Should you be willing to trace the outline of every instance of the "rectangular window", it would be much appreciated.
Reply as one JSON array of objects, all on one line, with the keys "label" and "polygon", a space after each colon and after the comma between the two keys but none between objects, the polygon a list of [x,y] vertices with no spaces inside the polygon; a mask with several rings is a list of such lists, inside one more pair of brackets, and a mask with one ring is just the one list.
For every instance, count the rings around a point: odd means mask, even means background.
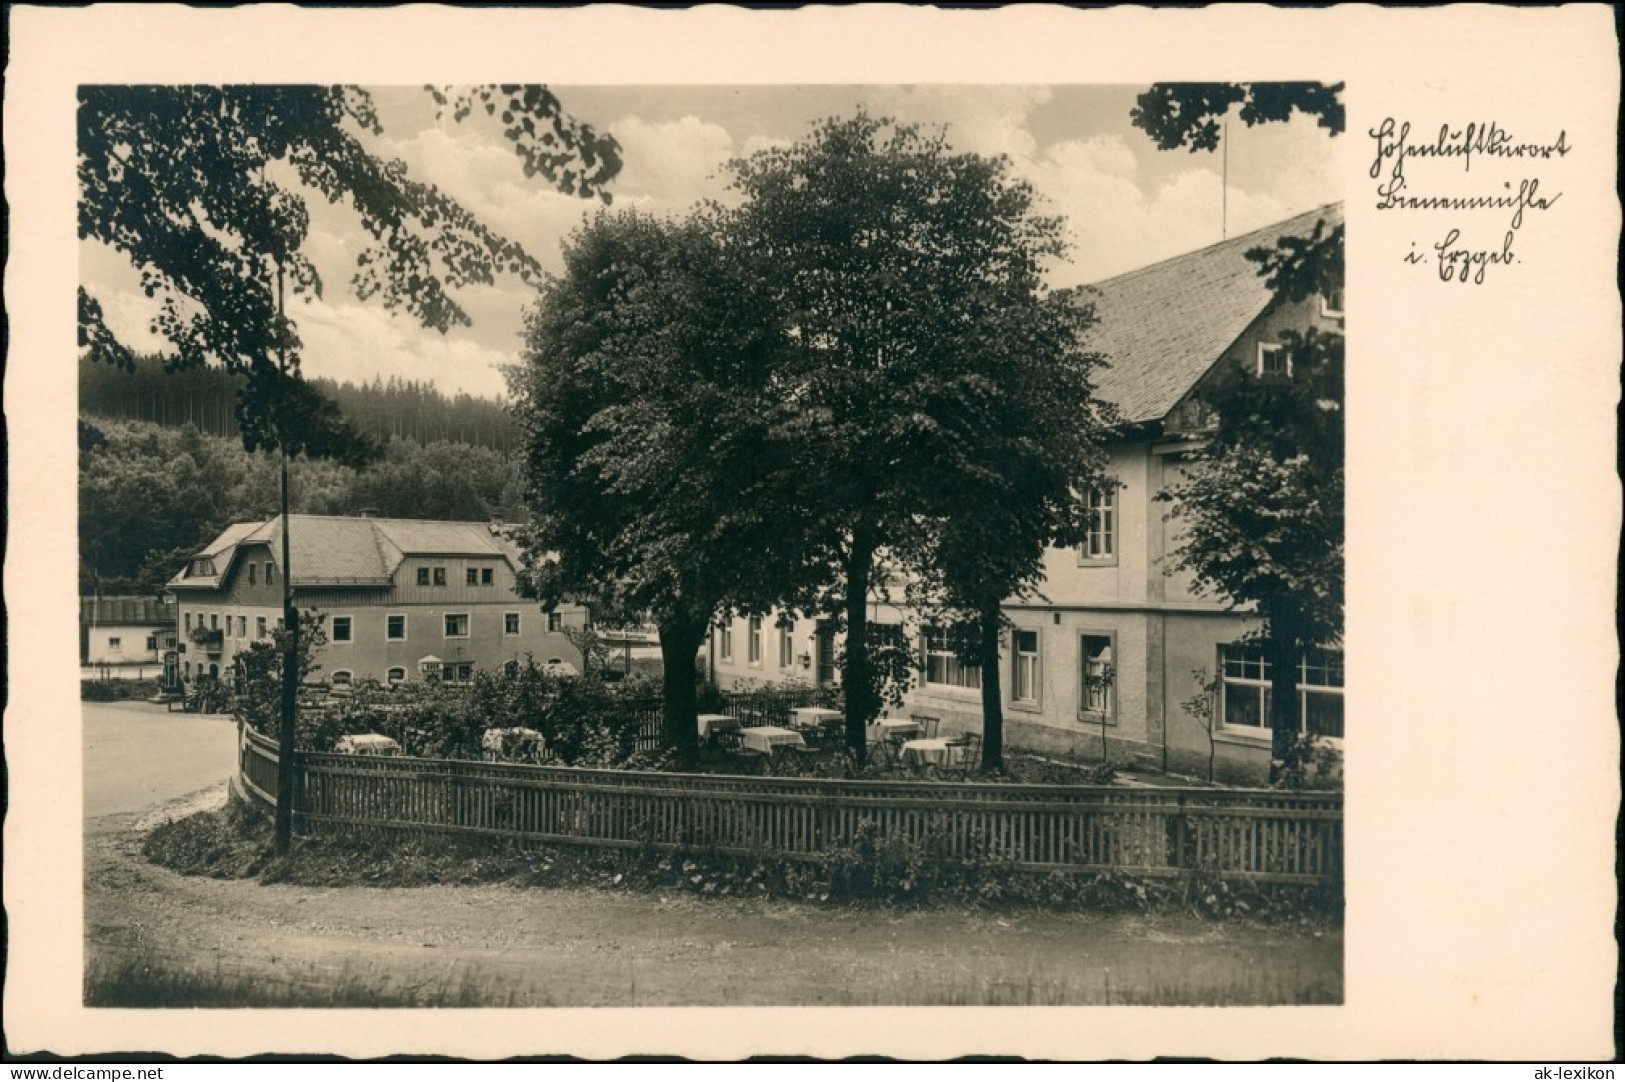
[{"label": "rectangular window", "polygon": [[788,626],[782,625],[778,628],[779,644],[779,667],[787,669],[793,667],[794,662],[792,629]]},{"label": "rectangular window", "polygon": [[151,651],[156,651],[158,648],[158,641],[156,635],[149,635],[146,640],[146,650]]},{"label": "rectangular window", "polygon": [[432,569],[433,571],[433,586],[445,586],[447,583],[447,572],[445,567],[436,567]]},{"label": "rectangular window", "polygon": [[416,569],[416,584],[419,586],[426,586],[430,585],[430,569],[426,567],[421,567]]},{"label": "rectangular window", "polygon": [[547,615],[547,630],[550,632],[561,632],[563,627],[562,620],[562,614],[557,612],[549,612]]},{"label": "rectangular window", "polygon": [[965,639],[966,631],[939,627],[927,627],[924,634],[924,669],[925,683],[960,688],[981,688],[981,666],[962,661],[960,649],[968,644]]},{"label": "rectangular window", "polygon": [[1340,287],[1331,287],[1320,295],[1320,316],[1327,318],[1340,319],[1344,317],[1344,290]]},{"label": "rectangular window", "polygon": [[731,660],[733,651],[732,646],[732,622],[729,621],[719,625],[720,637],[719,650],[721,659]]},{"label": "rectangular window", "polygon": [[1084,497],[1088,514],[1088,528],[1082,554],[1086,559],[1102,560],[1115,558],[1116,511],[1115,507],[1116,487],[1109,485],[1103,488],[1092,490]]},{"label": "rectangular window", "polygon": [[1280,343],[1269,343],[1262,342],[1258,343],[1256,373],[1260,378],[1269,377],[1290,377],[1292,373],[1291,360],[1284,345]]},{"label": "rectangular window", "polygon": [[465,580],[465,584],[469,586],[475,586],[479,585],[480,578],[479,569],[474,567],[470,567],[466,569]]},{"label": "rectangular window", "polygon": [[482,568],[480,571],[480,584],[484,586],[490,586],[494,584],[494,570],[491,568]]},{"label": "rectangular window", "polygon": [[247,635],[247,620],[246,616],[240,615],[236,617],[237,627],[237,637],[246,639]]},{"label": "rectangular window", "polygon": [[252,562],[247,563],[247,573],[248,585],[253,586],[257,584],[257,565]]},{"label": "rectangular window", "polygon": [[1016,629],[1013,633],[1014,647],[1012,682],[1012,698],[1014,702],[1029,703],[1038,703],[1040,694],[1039,635],[1035,630]]},{"label": "rectangular window", "polygon": [[256,617],[256,638],[261,640],[265,639],[267,632],[267,620],[265,616]]},{"label": "rectangular window", "polygon": [[504,634],[511,636],[520,635],[520,613],[516,612],[506,612],[504,615]]},{"label": "rectangular window", "polygon": [[[1223,680],[1223,722],[1225,726],[1260,732],[1270,731],[1271,667],[1258,648],[1226,645],[1220,648]],[[1298,684],[1300,731],[1340,740],[1344,734],[1343,702],[1344,672],[1341,652],[1332,650],[1308,651],[1299,664]]]},{"label": "rectangular window", "polygon": [[757,616],[748,617],[748,663],[754,665],[761,665],[763,653],[762,628],[761,618]]},{"label": "rectangular window", "polygon": [[332,641],[336,643],[352,641],[352,616],[335,616],[332,620]]},{"label": "rectangular window", "polygon": [[1110,636],[1096,635],[1084,635],[1081,639],[1081,682],[1080,709],[1087,714],[1111,716],[1114,705],[1115,668],[1113,644]]},{"label": "rectangular window", "polygon": [[109,637],[108,642],[109,648],[114,649],[121,648],[121,637]]},{"label": "rectangular window", "polygon": [[219,614],[215,613],[210,613],[210,626],[212,630],[219,630]]},{"label": "rectangular window", "polygon": [[444,638],[465,638],[469,636],[469,614],[459,614],[447,613],[444,617]]},{"label": "rectangular window", "polygon": [[443,664],[442,671],[442,681],[449,684],[467,684],[472,680],[474,669],[473,664],[468,662],[452,663]]},{"label": "rectangular window", "polygon": [[407,619],[405,614],[388,614],[386,618],[386,638],[390,641],[404,641],[407,636]]},{"label": "rectangular window", "polygon": [[271,561],[266,561],[264,565],[265,573],[264,578],[267,585],[273,584],[274,580],[274,563]]},{"label": "rectangular window", "polygon": [[184,629],[187,634],[190,634],[192,627],[192,614],[189,612],[183,614]]}]

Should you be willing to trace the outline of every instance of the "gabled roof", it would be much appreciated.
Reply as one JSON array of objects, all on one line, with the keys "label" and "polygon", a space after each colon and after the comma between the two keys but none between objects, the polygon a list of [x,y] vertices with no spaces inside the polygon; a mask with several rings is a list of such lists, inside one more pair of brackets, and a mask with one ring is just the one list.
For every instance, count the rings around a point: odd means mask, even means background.
[{"label": "gabled roof", "polygon": [[1245,253],[1252,248],[1271,247],[1284,236],[1308,236],[1322,219],[1329,228],[1343,222],[1342,204],[1330,204],[1279,223],[1094,284],[1083,291],[1083,299],[1094,304],[1096,320],[1088,341],[1089,348],[1105,355],[1110,365],[1097,377],[1097,392],[1117,407],[1123,423],[1154,421],[1166,416],[1272,301],[1272,294]]},{"label": "gabled roof", "polygon": [[[394,574],[407,555],[500,557],[517,568],[518,550],[504,537],[496,535],[487,523],[479,523],[300,515],[288,517],[294,586],[389,586]],[[218,587],[223,583],[237,555],[251,547],[266,546],[277,566],[281,567],[282,529],[280,515],[262,523],[237,523],[230,526],[197,555],[213,557],[217,574],[210,576],[188,576],[185,569],[169,582],[172,587]]]}]

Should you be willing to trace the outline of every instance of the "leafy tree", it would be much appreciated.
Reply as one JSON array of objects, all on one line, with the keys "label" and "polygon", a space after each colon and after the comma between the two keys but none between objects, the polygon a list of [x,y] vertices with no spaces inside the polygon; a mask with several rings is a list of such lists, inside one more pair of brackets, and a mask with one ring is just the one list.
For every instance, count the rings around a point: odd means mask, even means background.
[{"label": "leafy tree", "polygon": [[[540,266],[520,246],[497,235],[435,187],[411,180],[398,162],[383,162],[366,149],[360,133],[381,131],[370,96],[355,87],[245,85],[241,86],[84,86],[78,93],[79,234],[127,255],[159,309],[151,328],[173,346],[172,369],[217,365],[243,377],[235,414],[246,449],[279,449],[286,456],[301,452],[329,453],[349,447],[353,435],[299,378],[299,337],[286,308],[286,292],[318,294],[323,286],[313,263],[301,250],[309,226],[308,192],[352,208],[372,241],[358,254],[355,291],[440,331],[469,320],[450,290],[510,273],[539,282]],[[541,87],[503,86],[433,94],[460,119],[478,107],[501,112],[505,132],[530,172],[539,172],[567,192],[598,195],[620,166],[616,144],[563,116],[555,97]],[[290,654],[284,670],[276,848],[286,852],[291,834],[298,614],[292,604],[286,531],[289,486],[283,481],[284,612]],[[135,355],[106,325],[98,299],[79,290],[79,344],[95,359],[128,368]]]},{"label": "leafy tree", "polygon": [[784,591],[775,578],[786,564],[776,540],[798,514],[781,504],[767,479],[786,473],[779,428],[788,411],[774,393],[772,357],[777,347],[774,314],[762,308],[749,265],[718,240],[722,230],[713,215],[674,224],[627,212],[601,216],[573,236],[565,251],[565,273],[548,286],[528,322],[525,364],[511,378],[515,409],[527,435],[527,473],[534,523],[526,539],[528,585],[546,605],[581,596],[618,611],[647,613],[659,630],[664,670],[666,744],[691,757],[697,742],[696,656],[717,610],[730,605],[759,605]]},{"label": "leafy tree", "polygon": [[1146,132],[1163,151],[1185,146],[1192,152],[1213,150],[1219,145],[1220,120],[1239,104],[1239,118],[1250,127],[1261,123],[1286,122],[1295,111],[1316,118],[1319,125],[1334,136],[1345,130],[1345,109],[1339,97],[1344,84],[1328,85],[1314,82],[1277,82],[1269,83],[1158,83],[1140,95],[1130,115],[1132,122]]},{"label": "leafy tree", "polygon": [[[1286,365],[1277,373],[1258,374],[1239,367],[1217,372],[1202,392],[1219,417],[1216,431],[1187,464],[1184,478],[1158,497],[1174,502],[1173,514],[1185,520],[1186,539],[1169,561],[1169,571],[1189,570],[1198,589],[1255,607],[1264,622],[1259,634],[1271,674],[1272,776],[1302,728],[1296,674],[1305,651],[1337,641],[1342,635],[1344,594],[1343,335],[1315,331],[1285,336]],[[1165,149],[1187,144],[1192,151],[1216,147],[1218,117],[1239,102],[1247,124],[1285,121],[1294,110],[1315,116],[1333,137],[1343,130],[1342,84],[1284,83],[1280,84],[1158,84],[1141,97],[1131,119]],[[1344,279],[1344,227],[1320,222],[1308,237],[1285,237],[1274,247],[1247,251],[1279,303],[1300,303],[1314,296],[1341,296]]]},{"label": "leafy tree", "polygon": [[956,636],[962,659],[980,666],[983,722],[983,769],[1002,770],[1003,726],[1000,650],[1004,600],[1032,594],[1043,584],[1045,548],[1081,545],[1091,524],[1084,494],[1104,483],[1099,438],[1114,418],[1113,410],[1092,395],[1091,374],[1100,359],[1080,345],[1093,314],[1069,292],[1046,296],[1031,282],[1009,290],[978,331],[984,337],[979,350],[968,354],[974,365],[976,396],[966,395],[954,469],[940,471],[927,559],[922,560],[920,582],[945,610],[945,623],[971,632]]},{"label": "leafy tree", "polygon": [[[1081,315],[1041,291],[1041,267],[1064,252],[1060,221],[1034,213],[1031,186],[1012,178],[1008,161],[950,152],[944,136],[861,114],[822,122],[799,143],[733,163],[734,185],[744,197],[737,236],[764,268],[771,306],[788,324],[781,396],[792,403],[807,527],[821,572],[799,607],[841,614],[846,634],[843,667],[848,742],[861,757],[865,727],[882,705],[866,614],[882,561],[910,575],[929,575],[936,560],[949,572],[938,577],[954,599],[985,615],[988,597],[1001,599],[1027,579],[1043,535],[1076,510],[1061,490],[1089,464],[1060,462],[1096,431],[1087,380],[1089,361],[1075,341]],[[1047,393],[1058,396],[1055,412],[1035,421],[1039,435],[1015,432]],[[1051,435],[1050,418],[1076,406],[1074,435]],[[1029,481],[1039,486],[1031,513],[1014,510],[1014,494]]]}]

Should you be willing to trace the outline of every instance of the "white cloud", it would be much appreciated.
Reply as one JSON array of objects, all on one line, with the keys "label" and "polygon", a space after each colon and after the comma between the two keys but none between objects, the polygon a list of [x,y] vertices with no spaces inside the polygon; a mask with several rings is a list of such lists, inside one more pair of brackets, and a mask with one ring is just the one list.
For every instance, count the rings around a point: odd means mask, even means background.
[{"label": "white cloud", "polygon": [[870,96],[871,112],[926,126],[948,125],[947,138],[953,150],[988,155],[1005,154],[1018,159],[1033,157],[1037,144],[1026,124],[1031,111],[1049,99],[1050,91],[1045,87],[931,85],[907,87],[878,87]]},{"label": "white cloud", "polygon": [[515,362],[517,348],[507,351],[492,349],[466,333],[453,332],[445,336],[421,329],[410,317],[392,314],[374,305],[350,303],[333,304],[311,298],[301,303],[296,314],[303,343],[303,374],[360,383],[381,376],[432,383],[447,394],[462,392],[494,398],[506,389],[498,366]]}]

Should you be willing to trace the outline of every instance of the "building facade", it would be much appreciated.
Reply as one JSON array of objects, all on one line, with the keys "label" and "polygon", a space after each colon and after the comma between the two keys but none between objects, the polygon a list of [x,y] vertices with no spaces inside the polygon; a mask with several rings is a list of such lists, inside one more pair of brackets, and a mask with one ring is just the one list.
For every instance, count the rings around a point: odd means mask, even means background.
[{"label": "building facade", "polygon": [[[1263,781],[1269,769],[1268,667],[1257,650],[1240,641],[1259,624],[1255,617],[1197,593],[1188,574],[1171,573],[1170,559],[1182,543],[1180,522],[1156,496],[1176,480],[1181,455],[1197,445],[1212,421],[1200,402],[1204,385],[1224,365],[1266,370],[1284,362],[1279,345],[1284,332],[1342,328],[1341,298],[1312,298],[1293,304],[1275,299],[1245,252],[1342,222],[1341,206],[1333,206],[1099,283],[1092,288],[1097,324],[1091,344],[1110,364],[1097,381],[1099,393],[1117,407],[1121,422],[1107,448],[1114,488],[1091,494],[1096,525],[1084,547],[1046,553],[1044,584],[1036,597],[1011,599],[1003,609],[1014,628],[1005,638],[1000,681],[1009,747],[1096,760],[1105,746],[1111,757],[1183,774],[1204,776],[1211,756],[1217,778],[1241,782]],[[746,679],[834,682],[835,638],[811,620],[780,628],[775,620],[739,618],[720,624],[708,650],[719,683],[727,686]],[[959,660],[947,629],[923,626],[908,613],[876,601],[869,616],[917,646],[916,683],[901,712],[939,716],[944,732],[980,730],[982,673]],[[1343,738],[1343,664],[1339,650],[1308,657],[1298,673],[1307,727],[1335,743]],[[1187,708],[1205,681],[1218,681],[1216,700],[1208,713]]]},{"label": "building facade", "polygon": [[[301,611],[313,608],[323,616],[327,642],[317,654],[318,678],[338,685],[368,679],[390,684],[427,680],[464,683],[477,671],[528,659],[580,669],[582,657],[563,632],[586,625],[586,609],[570,605],[546,612],[518,595],[519,552],[499,527],[476,523],[292,515],[289,521],[294,601]],[[177,600],[182,678],[229,676],[236,656],[256,643],[271,641],[282,620],[282,523],[278,516],[263,523],[235,523],[200,552],[167,584]]]},{"label": "building facade", "polygon": [[176,608],[174,603],[151,597],[121,596],[111,597],[80,598],[81,662],[88,665],[161,665],[165,652],[175,649]]}]

